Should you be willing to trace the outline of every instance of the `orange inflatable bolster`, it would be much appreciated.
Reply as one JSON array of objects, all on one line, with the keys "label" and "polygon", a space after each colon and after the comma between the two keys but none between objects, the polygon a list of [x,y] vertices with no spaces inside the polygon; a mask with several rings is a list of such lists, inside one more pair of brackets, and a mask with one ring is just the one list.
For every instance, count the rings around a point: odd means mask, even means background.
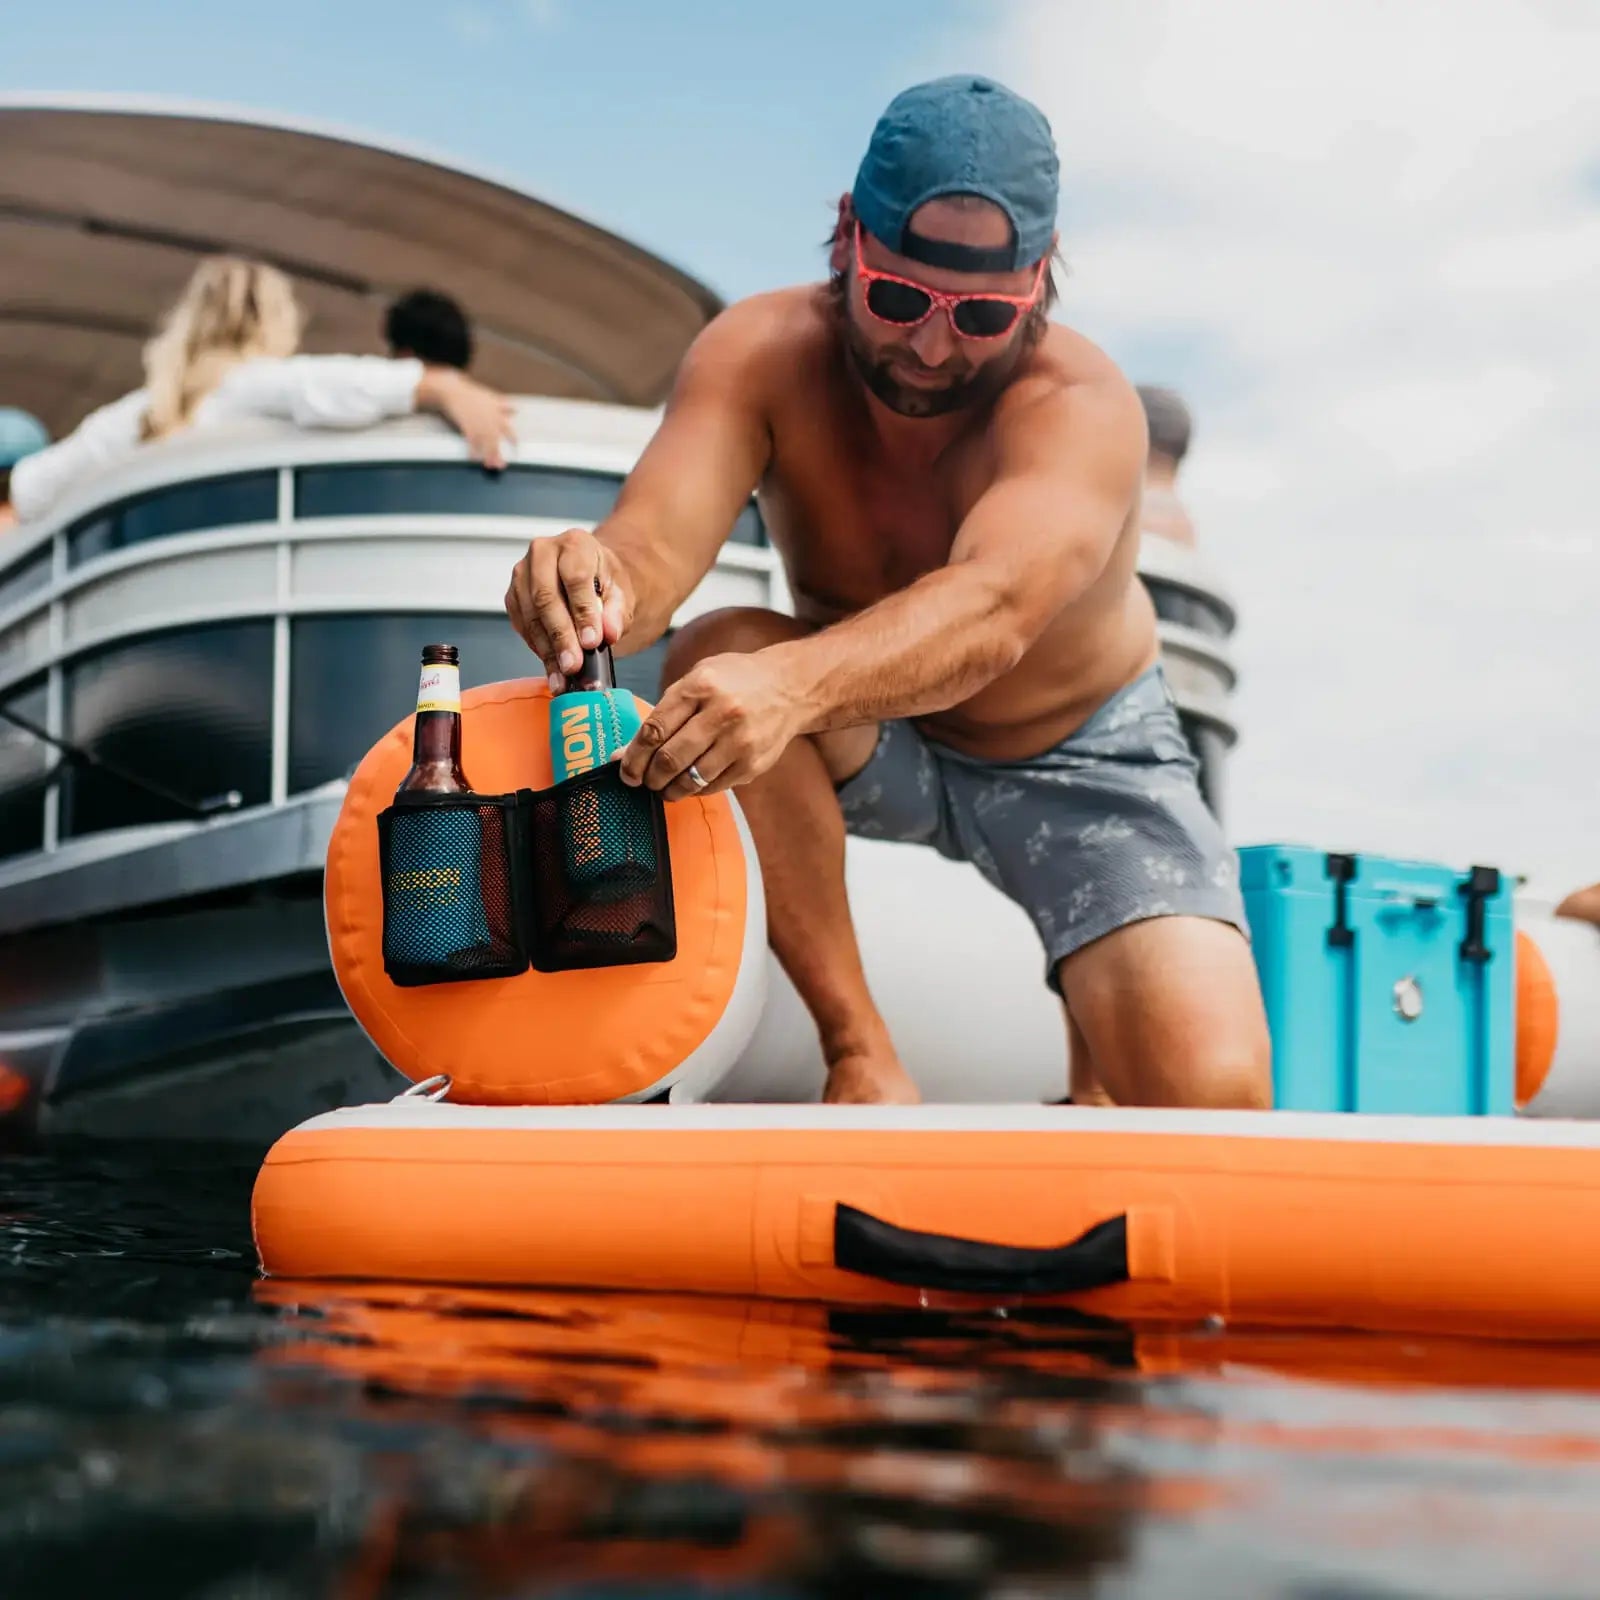
[{"label": "orange inflatable bolster", "polygon": [[[678,944],[671,961],[557,972],[530,969],[516,976],[408,987],[391,981],[383,961],[383,906],[377,822],[412,762],[412,719],[409,715],[375,744],[354,772],[325,859],[325,912],[333,969],[352,1013],[385,1060],[414,1081],[448,1073],[452,1101],[491,1104],[601,1103],[642,1095],[671,1078],[674,1069],[715,1043],[725,1071],[753,1029],[759,1005],[747,992],[765,976],[749,956],[752,943],[766,949],[759,874],[751,885],[750,848],[727,795],[671,802],[665,808]],[[462,762],[476,791],[490,795],[552,784],[547,730],[551,697],[544,679],[527,679],[481,686],[462,694]],[[713,1040],[714,1029],[731,1018],[735,1026]]]},{"label": "orange inflatable bolster", "polygon": [[256,1183],[252,1218],[262,1267],[273,1276],[506,1286],[577,1286],[889,1304],[1045,1301],[1135,1320],[1220,1316],[1238,1323],[1582,1339],[1600,1332],[1600,1126],[1552,1121],[1012,1107],[702,1106],[527,1110],[410,1102],[332,1112],[293,1129],[270,1150]]},{"label": "orange inflatable bolster", "polygon": [[1560,1007],[1558,990],[1551,970],[1538,944],[1526,930],[1518,927],[1515,936],[1515,1105],[1519,1110],[1528,1106],[1543,1088],[1553,1063],[1560,1031]]}]

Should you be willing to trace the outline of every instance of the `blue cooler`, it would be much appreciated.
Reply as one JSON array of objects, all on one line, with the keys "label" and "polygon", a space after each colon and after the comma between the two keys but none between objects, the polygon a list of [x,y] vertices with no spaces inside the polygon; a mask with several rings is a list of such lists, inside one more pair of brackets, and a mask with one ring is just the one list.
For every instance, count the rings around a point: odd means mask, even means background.
[{"label": "blue cooler", "polygon": [[1258,845],[1240,848],[1241,880],[1273,1042],[1275,1103],[1281,1109],[1448,1115],[1511,1115],[1514,1111],[1514,932],[1511,885],[1495,868],[1474,867],[1464,874],[1436,864],[1373,856],[1340,855],[1298,846]]}]

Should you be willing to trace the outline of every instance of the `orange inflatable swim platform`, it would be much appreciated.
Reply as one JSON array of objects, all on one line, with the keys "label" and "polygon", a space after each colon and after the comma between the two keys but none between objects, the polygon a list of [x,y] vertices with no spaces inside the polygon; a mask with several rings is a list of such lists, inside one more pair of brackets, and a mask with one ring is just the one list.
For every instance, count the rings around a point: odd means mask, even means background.
[{"label": "orange inflatable swim platform", "polygon": [[252,1218],[261,1267],[273,1277],[745,1295],[833,1303],[980,1305],[1041,1301],[1136,1321],[1221,1317],[1230,1323],[1585,1340],[1600,1333],[1600,1125],[1572,1121],[1014,1106],[616,1105],[578,1108],[451,1105],[411,1092],[394,1102],[332,1111],[293,1128],[270,1150],[256,1181]]}]

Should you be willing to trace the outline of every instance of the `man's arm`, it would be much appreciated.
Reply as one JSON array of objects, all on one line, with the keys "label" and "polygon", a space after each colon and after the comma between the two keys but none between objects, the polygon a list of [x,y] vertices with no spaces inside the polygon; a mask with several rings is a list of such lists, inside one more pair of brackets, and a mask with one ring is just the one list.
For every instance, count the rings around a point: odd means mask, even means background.
[{"label": "man's arm", "polygon": [[737,516],[765,472],[771,449],[763,373],[768,370],[773,308],[759,300],[729,307],[701,332],[681,362],[661,423],[624,484],[613,511],[590,533],[582,528],[535,540],[515,570],[505,603],[513,624],[554,675],[577,668],[579,648],[605,640],[625,654],[645,649],[665,632],[674,613],[710,569]]},{"label": "man's arm", "polygon": [[758,301],[726,310],[700,333],[683,359],[658,429],[625,482],[613,511],[595,530],[598,541],[626,571],[633,590],[634,609],[624,641],[629,650],[645,649],[665,632],[675,611],[710,569],[738,515],[762,477],[770,455],[771,439],[760,373],[771,311]]},{"label": "man's arm", "polygon": [[726,790],[761,776],[797,735],[941,710],[969,696],[1015,665],[1055,615],[1089,588],[1103,571],[1137,494],[1146,446],[1143,416],[1133,396],[1111,392],[1020,396],[996,426],[996,479],[963,521],[947,565],[865,610],[804,639],[704,660],[667,688],[622,757],[622,780],[662,790],[668,799]]},{"label": "man's arm", "polygon": [[1118,389],[1106,393],[1050,394],[1028,400],[999,428],[997,476],[964,519],[946,565],[862,611],[805,639],[770,647],[803,701],[802,733],[938,712],[967,698],[1016,665],[1054,616],[1088,589],[1103,572],[1138,490],[1146,444],[1136,401]]},{"label": "man's arm", "polygon": [[298,355],[283,358],[258,358],[233,367],[214,391],[210,404],[216,416],[255,415],[285,418],[304,428],[361,429],[420,410],[436,411],[462,433],[472,458],[497,471],[506,467],[505,445],[515,439],[508,399],[457,369],[426,365],[418,359],[342,354]]},{"label": "man's arm", "polygon": [[286,419],[303,428],[360,429],[411,413],[425,368],[420,360],[346,354],[296,355],[279,358],[260,357],[234,366],[215,388],[211,410],[218,415],[268,416]]}]

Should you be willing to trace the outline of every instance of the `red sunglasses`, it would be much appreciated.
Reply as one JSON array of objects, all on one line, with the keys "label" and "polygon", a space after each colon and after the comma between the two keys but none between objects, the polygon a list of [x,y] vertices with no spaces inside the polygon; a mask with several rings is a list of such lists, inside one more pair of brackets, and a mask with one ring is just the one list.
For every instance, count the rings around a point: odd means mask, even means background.
[{"label": "red sunglasses", "polygon": [[867,310],[878,321],[901,328],[919,326],[938,309],[944,309],[956,334],[970,340],[998,339],[1009,332],[1021,314],[1030,308],[1038,298],[1049,256],[1040,259],[1031,290],[1026,296],[1009,296],[990,293],[962,295],[949,294],[867,266],[861,252],[862,225],[855,222],[855,258]]}]

